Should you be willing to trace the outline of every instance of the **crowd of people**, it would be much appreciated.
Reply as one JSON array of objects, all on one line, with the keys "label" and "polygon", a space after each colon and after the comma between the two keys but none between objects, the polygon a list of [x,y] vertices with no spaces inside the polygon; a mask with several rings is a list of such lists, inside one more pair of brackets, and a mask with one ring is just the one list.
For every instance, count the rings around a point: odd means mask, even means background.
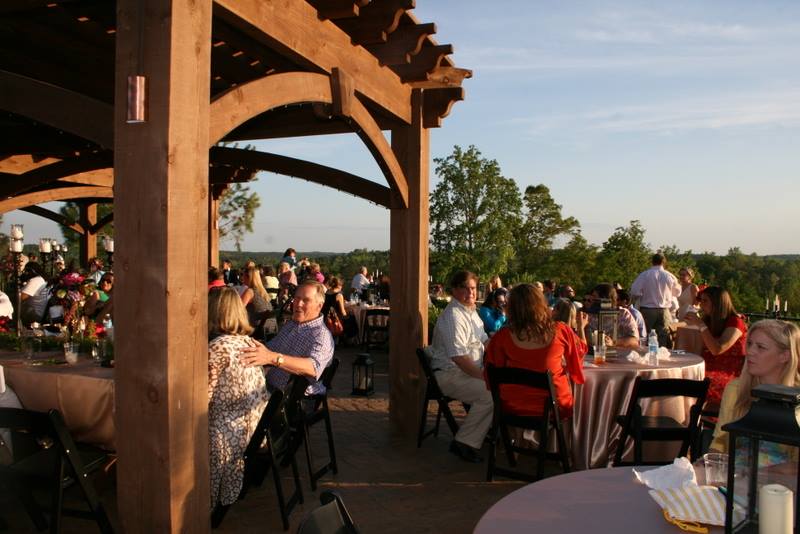
[{"label": "crowd of people", "polygon": [[[688,268],[680,269],[678,278],[668,271],[665,257],[659,252],[652,257],[652,266],[638,275],[628,291],[615,283],[599,283],[580,301],[576,300],[573,288],[565,283],[559,288],[552,282],[504,286],[496,276],[486,285],[486,297],[481,306],[477,304],[478,277],[467,270],[457,273],[450,282],[451,299],[436,321],[431,350],[431,365],[443,394],[470,405],[470,409],[451,445],[451,451],[466,461],[477,462],[482,460],[479,452],[492,418],[492,402],[485,373],[485,365],[512,367],[551,372],[561,417],[569,417],[573,408],[572,384],[583,384],[582,361],[594,344],[601,343],[623,350],[642,350],[648,333],[655,332],[661,346],[672,348],[677,324],[698,329],[703,342],[702,355],[710,385],[706,407],[707,413],[718,414],[720,423],[714,436],[714,448],[723,450],[726,437],[719,427],[746,412],[751,400],[749,393],[754,385],[765,383],[800,386],[797,362],[800,351],[800,328],[792,323],[774,320],[759,321],[748,330],[744,317],[735,310],[729,292],[718,286],[699,288],[692,282],[693,272]],[[500,392],[504,409],[520,415],[541,414],[542,400],[526,394],[516,386],[507,386]],[[600,311],[613,311],[616,318],[615,337],[597,333]]]}]

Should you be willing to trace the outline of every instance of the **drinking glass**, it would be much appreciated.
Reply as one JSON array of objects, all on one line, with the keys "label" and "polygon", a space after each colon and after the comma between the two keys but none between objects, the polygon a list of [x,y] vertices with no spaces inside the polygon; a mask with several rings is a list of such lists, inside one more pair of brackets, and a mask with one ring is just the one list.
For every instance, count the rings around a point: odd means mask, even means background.
[{"label": "drinking glass", "polygon": [[65,361],[70,364],[76,364],[78,360],[78,344],[74,342],[69,341],[63,343]]},{"label": "drinking glass", "polygon": [[603,336],[602,331],[600,334],[601,338],[594,348],[594,363],[600,365],[606,363],[606,348],[604,336]]},{"label": "drinking glass", "polygon": [[706,485],[721,487],[727,484],[728,455],[723,453],[708,453],[703,456],[705,472]]}]

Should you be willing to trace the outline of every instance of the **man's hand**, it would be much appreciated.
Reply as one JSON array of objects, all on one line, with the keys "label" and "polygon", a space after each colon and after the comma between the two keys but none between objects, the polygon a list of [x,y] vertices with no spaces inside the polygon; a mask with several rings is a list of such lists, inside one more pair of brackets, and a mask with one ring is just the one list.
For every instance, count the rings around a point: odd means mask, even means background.
[{"label": "man's hand", "polygon": [[272,351],[256,340],[256,347],[245,347],[241,349],[238,354],[239,360],[247,367],[273,365],[276,363],[279,354]]},{"label": "man's hand", "polygon": [[478,367],[470,356],[457,356],[452,358],[453,363],[455,363],[463,372],[472,377],[477,378],[483,380],[483,374],[482,370]]}]

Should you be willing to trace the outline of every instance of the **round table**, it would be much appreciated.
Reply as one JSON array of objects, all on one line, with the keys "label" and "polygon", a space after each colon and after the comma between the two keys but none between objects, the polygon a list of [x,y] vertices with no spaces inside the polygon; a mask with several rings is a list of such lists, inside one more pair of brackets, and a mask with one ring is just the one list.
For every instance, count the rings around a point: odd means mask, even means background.
[{"label": "round table", "polygon": [[[492,534],[500,532],[506,534],[538,532],[556,533],[646,532],[650,534],[677,534],[682,532],[678,527],[668,523],[664,518],[660,507],[650,496],[646,486],[637,482],[630,466],[575,472],[545,479],[516,490],[493,505],[482,517],[474,530],[474,534]],[[711,533],[723,532],[721,527],[711,527]]]},{"label": "round table", "polygon": [[[634,381],[638,375],[645,379],[678,378],[703,380],[705,371],[703,358],[693,354],[673,354],[669,360],[662,360],[658,366],[635,364],[624,359],[620,356],[601,365],[594,365],[588,358],[584,364],[585,384],[575,386],[574,393],[575,401],[572,424],[572,439],[571,448],[573,468],[577,470],[607,466],[615,453],[621,430],[615,421],[616,416],[624,414],[629,401]],[[643,399],[641,405],[645,415],[669,416],[682,423],[686,421],[694,399],[682,398]],[[674,458],[679,448],[679,443],[644,443],[644,460],[669,460]],[[629,440],[626,453],[632,456],[633,444]]]}]

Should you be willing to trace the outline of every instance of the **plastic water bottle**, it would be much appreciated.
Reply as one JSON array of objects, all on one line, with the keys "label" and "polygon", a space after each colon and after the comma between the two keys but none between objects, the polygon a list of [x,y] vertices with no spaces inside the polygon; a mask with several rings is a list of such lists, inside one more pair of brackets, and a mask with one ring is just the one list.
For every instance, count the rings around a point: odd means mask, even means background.
[{"label": "plastic water bottle", "polygon": [[658,337],[656,332],[653,328],[649,333],[648,340],[648,351],[649,361],[651,365],[656,366],[658,365],[658,354],[659,346]]}]

